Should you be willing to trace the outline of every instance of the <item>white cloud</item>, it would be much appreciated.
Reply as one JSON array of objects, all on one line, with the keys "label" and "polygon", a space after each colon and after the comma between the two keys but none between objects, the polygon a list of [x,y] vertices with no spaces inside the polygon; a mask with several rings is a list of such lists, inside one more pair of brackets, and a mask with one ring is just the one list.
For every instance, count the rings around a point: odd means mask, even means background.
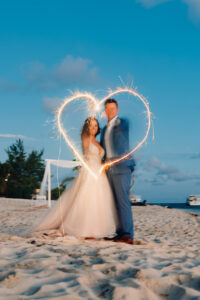
[{"label": "white cloud", "polygon": [[200,159],[200,151],[199,153],[195,153],[190,155],[190,158],[193,159]]},{"label": "white cloud", "polygon": [[19,88],[19,86],[13,82],[10,81],[4,78],[0,77],[0,89],[6,91],[12,91],[10,92],[14,91],[14,92],[18,90]]},{"label": "white cloud", "polygon": [[98,68],[92,65],[92,60],[86,59],[79,57],[76,58],[70,55],[68,55],[60,62],[56,64],[49,68],[44,64],[40,62],[33,62],[26,66],[23,71],[29,87],[34,88],[41,90],[47,90],[51,89],[60,88],[61,86],[68,87],[68,85],[75,84],[89,83],[92,84],[98,81]]},{"label": "white cloud", "polygon": [[189,11],[189,16],[192,20],[197,21],[199,21],[200,19],[200,0],[181,0],[188,5]]},{"label": "white cloud", "polygon": [[149,179],[144,180],[153,184],[163,184],[167,182],[168,181],[181,182],[193,180],[198,181],[200,180],[200,175],[194,174],[189,174],[178,169],[174,167],[168,166],[164,163],[160,162],[160,160],[156,157],[154,157],[148,161],[144,166],[144,170],[149,171],[155,170],[157,172],[151,177],[153,178]]},{"label": "white cloud", "polygon": [[[199,21],[200,19],[200,0],[180,0],[188,6],[188,10],[189,16],[193,21]],[[148,8],[167,2],[174,1],[176,0],[135,0],[140,3],[145,7]]]},{"label": "white cloud", "polygon": [[27,139],[33,139],[31,138],[23,135],[17,134],[0,134],[0,138],[12,138]]},{"label": "white cloud", "polygon": [[143,6],[148,8],[151,7],[156,6],[156,5],[171,1],[172,0],[137,0],[137,2],[141,3]]},{"label": "white cloud", "polygon": [[44,108],[47,112],[54,113],[56,112],[58,108],[61,104],[63,100],[63,99],[56,97],[51,98],[49,97],[45,97],[44,96],[43,101]]},{"label": "white cloud", "polygon": [[79,57],[74,57],[71,55],[67,55],[64,59],[57,63],[49,67],[43,63],[39,61],[32,62],[21,67],[22,74],[25,80],[24,85],[17,83],[12,82],[4,78],[0,77],[0,90],[7,91],[28,90],[32,89],[41,90],[48,90],[64,88],[66,89],[73,84],[77,84],[81,87],[81,84],[93,84],[99,81],[98,71],[98,67],[94,66],[91,60]]}]

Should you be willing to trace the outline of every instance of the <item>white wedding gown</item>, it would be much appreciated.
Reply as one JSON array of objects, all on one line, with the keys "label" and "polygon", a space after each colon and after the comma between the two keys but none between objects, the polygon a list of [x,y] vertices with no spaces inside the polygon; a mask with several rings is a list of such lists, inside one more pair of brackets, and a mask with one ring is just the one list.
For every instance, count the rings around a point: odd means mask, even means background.
[{"label": "white wedding gown", "polygon": [[[115,235],[117,224],[116,210],[112,193],[107,177],[105,173],[99,175],[98,179],[95,179],[85,167],[81,167],[78,176],[69,188],[65,190],[54,207],[53,207],[49,213],[34,231],[44,231],[54,229],[58,229],[63,234],[78,237],[93,237],[98,238],[107,237],[111,237]],[[98,147],[94,144],[90,143],[89,147],[84,155],[84,159],[92,170],[97,174],[101,164],[101,160],[104,154],[104,149],[100,152]]]}]

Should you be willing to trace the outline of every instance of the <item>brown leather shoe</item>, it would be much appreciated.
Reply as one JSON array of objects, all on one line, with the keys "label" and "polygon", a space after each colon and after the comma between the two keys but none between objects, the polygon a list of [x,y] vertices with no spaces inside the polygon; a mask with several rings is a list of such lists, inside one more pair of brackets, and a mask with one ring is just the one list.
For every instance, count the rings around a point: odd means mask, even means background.
[{"label": "brown leather shoe", "polygon": [[120,238],[115,240],[115,242],[124,243],[130,244],[134,244],[134,240],[126,236],[124,236]]},{"label": "brown leather shoe", "polygon": [[107,237],[104,237],[104,240],[109,241],[115,241],[120,238],[117,236],[116,236],[111,238]]}]

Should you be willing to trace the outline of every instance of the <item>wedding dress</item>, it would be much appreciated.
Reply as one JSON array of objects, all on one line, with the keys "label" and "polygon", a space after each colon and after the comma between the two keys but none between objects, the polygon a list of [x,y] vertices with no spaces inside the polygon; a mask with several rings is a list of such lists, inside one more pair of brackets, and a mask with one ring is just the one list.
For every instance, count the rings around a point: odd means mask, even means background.
[{"label": "wedding dress", "polygon": [[[78,176],[69,188],[65,190],[55,205],[41,223],[36,227],[34,231],[44,231],[54,229],[58,229],[62,234],[78,237],[93,237],[98,238],[107,237],[111,237],[115,235],[117,224],[117,219],[116,210],[112,193],[107,177],[105,173],[101,173],[96,180],[85,167],[81,167]],[[101,161],[104,154],[104,150],[99,151],[99,148],[94,143],[90,143],[88,148],[84,155],[84,158],[90,168],[97,174],[101,165]]]}]

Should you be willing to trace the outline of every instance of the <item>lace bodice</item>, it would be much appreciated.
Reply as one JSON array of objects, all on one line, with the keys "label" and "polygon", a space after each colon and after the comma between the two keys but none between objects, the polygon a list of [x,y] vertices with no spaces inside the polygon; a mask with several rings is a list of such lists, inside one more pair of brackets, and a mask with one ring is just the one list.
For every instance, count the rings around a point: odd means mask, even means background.
[{"label": "lace bodice", "polygon": [[101,164],[101,161],[105,153],[103,148],[101,148],[101,152],[99,149],[95,144],[91,142],[89,146],[85,152],[84,155],[85,160],[92,163],[96,163]]}]

